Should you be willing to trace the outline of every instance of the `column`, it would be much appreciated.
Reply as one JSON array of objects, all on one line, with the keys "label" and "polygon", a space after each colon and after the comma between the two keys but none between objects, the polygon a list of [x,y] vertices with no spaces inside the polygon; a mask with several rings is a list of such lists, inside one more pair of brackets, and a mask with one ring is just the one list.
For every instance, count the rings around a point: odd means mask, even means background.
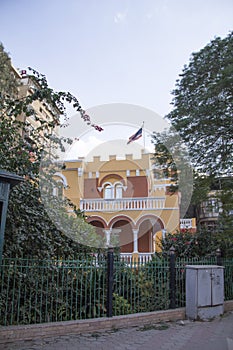
[{"label": "column", "polygon": [[150,252],[154,253],[153,240],[153,229],[151,229],[150,232],[150,243],[149,241],[150,247]]},{"label": "column", "polygon": [[[105,233],[106,240],[106,244],[107,248],[110,244],[113,246],[117,246],[119,242],[118,242],[119,240],[117,236],[121,231],[121,229],[113,228],[109,229],[103,229],[104,235]],[[115,240],[114,238],[115,235]]]},{"label": "column", "polygon": [[109,246],[110,245],[110,241],[112,229],[103,229],[104,235],[105,233],[106,241],[106,246]]},{"label": "column", "polygon": [[133,252],[136,253],[138,253],[138,235],[139,229],[133,229],[134,241],[134,248]]},{"label": "column", "polygon": [[166,229],[162,229],[162,239],[164,240],[166,236]]},{"label": "column", "polygon": [[122,230],[117,228],[113,228],[111,229],[112,233],[111,231],[112,235],[112,245],[117,246],[121,245],[120,244],[120,240],[119,235],[121,231]]}]

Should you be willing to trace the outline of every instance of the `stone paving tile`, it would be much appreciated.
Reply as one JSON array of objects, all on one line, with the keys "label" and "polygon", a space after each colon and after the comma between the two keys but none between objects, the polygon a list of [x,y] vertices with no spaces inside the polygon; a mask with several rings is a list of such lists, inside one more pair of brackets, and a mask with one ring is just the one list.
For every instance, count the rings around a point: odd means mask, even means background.
[{"label": "stone paving tile", "polygon": [[156,350],[220,350],[233,350],[233,320],[233,311],[225,316],[216,319],[210,322],[191,322],[187,321],[175,323],[170,323],[141,327],[135,327],[113,331],[99,332],[93,332],[89,334],[64,336],[33,340],[14,343],[0,344],[0,350]]}]

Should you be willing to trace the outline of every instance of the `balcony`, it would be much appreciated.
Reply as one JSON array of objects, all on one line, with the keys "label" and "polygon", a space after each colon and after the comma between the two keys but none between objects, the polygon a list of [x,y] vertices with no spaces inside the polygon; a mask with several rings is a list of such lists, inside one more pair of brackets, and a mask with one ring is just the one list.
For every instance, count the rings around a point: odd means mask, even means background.
[{"label": "balcony", "polygon": [[195,218],[192,218],[188,219],[180,219],[180,228],[181,230],[185,230],[196,229],[196,222]]},{"label": "balcony", "polygon": [[80,209],[87,212],[111,212],[124,210],[125,211],[145,210],[149,210],[164,209],[165,205],[165,197],[152,197],[150,198],[132,198],[110,199],[89,199],[80,201]]},{"label": "balcony", "polygon": [[218,219],[220,211],[203,211],[203,209],[199,216],[200,219],[209,219],[213,218]]},{"label": "balcony", "polygon": [[135,253],[120,253],[120,254],[122,261],[123,261],[128,264],[136,263],[143,264],[150,262],[152,259],[153,252],[150,252],[146,253],[136,253],[136,256]]}]

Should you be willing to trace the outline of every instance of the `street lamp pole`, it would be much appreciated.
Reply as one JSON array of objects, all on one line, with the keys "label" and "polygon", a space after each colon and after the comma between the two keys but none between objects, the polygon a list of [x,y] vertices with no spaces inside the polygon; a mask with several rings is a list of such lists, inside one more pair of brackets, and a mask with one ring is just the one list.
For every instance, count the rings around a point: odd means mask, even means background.
[{"label": "street lamp pole", "polygon": [[23,181],[22,177],[12,173],[7,172],[3,170],[0,170],[0,265],[2,262],[2,257],[4,241],[5,226],[7,213],[8,202],[10,190],[13,187]]}]

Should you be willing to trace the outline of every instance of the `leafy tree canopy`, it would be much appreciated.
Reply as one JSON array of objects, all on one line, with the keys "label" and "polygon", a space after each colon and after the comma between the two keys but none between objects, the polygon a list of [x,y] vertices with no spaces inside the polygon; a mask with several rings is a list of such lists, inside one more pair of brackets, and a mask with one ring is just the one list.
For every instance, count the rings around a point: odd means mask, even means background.
[{"label": "leafy tree canopy", "polygon": [[[180,191],[180,182],[181,174],[184,170],[177,161],[176,150],[182,150],[185,144],[193,169],[194,189],[191,201],[192,206],[186,215],[199,217],[200,203],[209,199],[210,191],[221,205],[217,231],[225,234],[226,238],[232,239],[232,235],[233,211],[232,165],[233,161],[233,125],[232,121],[233,99],[233,31],[225,39],[216,38],[198,52],[191,55],[189,64],[185,65],[182,73],[176,83],[176,87],[173,93],[173,110],[166,116],[171,122],[172,128],[165,133],[154,133],[155,159],[161,166],[165,175],[172,175]],[[177,143],[175,136],[174,127],[180,136]]]},{"label": "leafy tree canopy", "polygon": [[1,71],[0,80],[0,89],[1,99],[5,96],[11,96],[17,93],[17,86],[18,84],[16,76],[17,72],[15,75],[11,65],[11,61],[9,56],[5,51],[3,46],[1,42],[0,44],[0,73]]},{"label": "leafy tree canopy", "polygon": [[154,172],[156,177],[162,176],[162,178],[166,178],[170,179],[171,183],[169,190],[171,194],[179,191],[181,195],[180,208],[180,214],[183,218],[189,206],[193,190],[193,171],[190,162],[189,155],[186,148],[179,135],[174,128],[170,127],[169,129],[164,131],[160,133],[154,132],[152,136],[152,143],[154,144],[155,148],[153,160],[154,160]]},{"label": "leafy tree canopy", "polygon": [[[50,149],[63,148],[63,142],[72,142],[68,140],[61,140],[54,132],[55,128],[60,124],[62,115],[65,124],[67,123],[65,103],[70,103],[85,122],[95,129],[101,131],[101,127],[92,123],[91,119],[81,107],[77,99],[69,93],[63,92],[56,92],[49,87],[45,76],[40,74],[33,70],[28,78],[33,82],[33,89],[28,93],[21,94],[21,81],[12,67],[9,57],[1,44],[0,49],[0,146],[0,159],[1,169],[13,172],[24,177],[24,182],[14,188],[11,192],[9,203],[5,237],[4,256],[23,256],[28,255],[40,258],[71,257],[75,255],[80,251],[92,250],[83,246],[87,241],[95,247],[103,246],[93,227],[86,222],[83,214],[78,210],[66,199],[58,198],[51,195],[51,190],[55,184],[53,175],[56,170],[54,166],[55,158],[51,156]],[[53,217],[57,220],[52,222],[42,203],[39,187],[39,180],[43,175],[48,187],[48,201],[52,212],[56,210]],[[34,101],[40,101],[51,108],[51,117],[46,119],[39,115],[34,107]],[[41,175],[40,168],[41,158],[48,154],[47,172]],[[74,216],[69,216],[65,210],[69,207],[74,209]],[[62,225],[67,227],[67,232],[61,232]],[[30,116],[35,122],[33,128],[29,120]]]},{"label": "leafy tree canopy", "polygon": [[222,175],[226,173],[232,172],[233,156],[233,125],[232,121],[233,101],[233,31],[225,39],[216,38],[198,52],[192,54],[189,64],[185,66],[179,80],[177,80],[175,89],[172,93],[174,97],[172,103],[173,109],[167,116],[182,138],[189,150],[194,165],[200,172],[208,174]]}]

